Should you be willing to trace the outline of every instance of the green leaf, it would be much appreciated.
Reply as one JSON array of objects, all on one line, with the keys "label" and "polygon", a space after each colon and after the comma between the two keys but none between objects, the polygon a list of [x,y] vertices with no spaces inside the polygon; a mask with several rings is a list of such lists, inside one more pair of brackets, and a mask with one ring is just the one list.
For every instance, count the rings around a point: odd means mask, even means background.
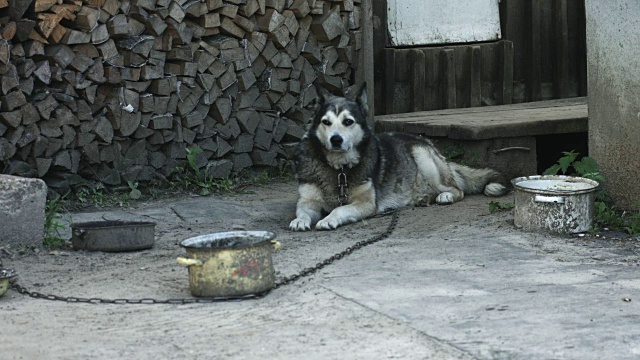
[{"label": "green leaf", "polygon": [[561,168],[562,167],[558,164],[554,164],[546,170],[544,171],[543,175],[557,175]]},{"label": "green leaf", "polygon": [[564,152],[565,156],[561,157],[558,162],[561,168],[562,174],[566,174],[568,169],[572,164],[575,160],[578,155],[579,154],[572,151],[570,152]]},{"label": "green leaf", "polygon": [[135,200],[140,199],[142,195],[141,191],[135,188],[134,189],[133,188],[129,194],[129,196],[130,198]]},{"label": "green leaf", "polygon": [[583,176],[587,174],[591,174],[598,173],[598,166],[594,159],[590,157],[584,157],[583,159],[574,163],[573,166],[576,171],[578,175]]}]

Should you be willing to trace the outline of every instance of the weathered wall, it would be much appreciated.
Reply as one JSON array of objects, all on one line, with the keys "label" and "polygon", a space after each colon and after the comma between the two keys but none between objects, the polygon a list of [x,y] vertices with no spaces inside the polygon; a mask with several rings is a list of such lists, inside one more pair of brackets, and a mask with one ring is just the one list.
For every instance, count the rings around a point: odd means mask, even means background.
[{"label": "weathered wall", "polygon": [[198,146],[205,151],[198,157],[198,165],[220,178],[255,165],[275,166],[287,156],[283,146],[301,139],[317,93],[311,83],[318,82],[336,94],[351,93],[368,75],[356,66],[363,61],[363,3],[359,0],[19,0],[7,2],[0,0],[0,172],[48,179],[49,184],[65,186],[81,177],[97,179],[110,185],[130,180],[149,180],[157,173],[167,176],[185,161],[187,147]]},{"label": "weathered wall", "polygon": [[631,208],[636,201],[640,201],[640,111],[640,44],[638,40],[640,36],[640,2],[633,0],[586,0],[589,110],[589,154],[596,159],[607,180],[607,187],[616,202],[626,209]]}]

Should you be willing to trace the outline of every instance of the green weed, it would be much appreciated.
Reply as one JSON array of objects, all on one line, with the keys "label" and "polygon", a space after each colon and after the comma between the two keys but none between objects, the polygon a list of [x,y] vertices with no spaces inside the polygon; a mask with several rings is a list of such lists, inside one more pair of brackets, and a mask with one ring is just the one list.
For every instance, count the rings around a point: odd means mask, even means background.
[{"label": "green weed", "polygon": [[77,200],[82,203],[89,203],[94,205],[100,207],[104,206],[107,196],[104,192],[102,188],[95,188],[83,187],[74,194]]},{"label": "green weed", "polygon": [[496,212],[510,210],[514,208],[515,207],[515,203],[509,203],[492,201],[489,204],[489,212],[492,214]]},{"label": "green weed", "polygon": [[65,240],[61,238],[60,231],[66,228],[64,223],[59,220],[60,214],[63,208],[62,203],[67,195],[63,195],[51,200],[47,200],[45,208],[45,213],[44,234],[43,245],[49,248],[62,248],[65,244]]},{"label": "green weed", "polygon": [[139,199],[143,196],[141,192],[138,188],[138,182],[127,181],[128,185],[131,191],[129,192],[128,197],[129,198],[135,200]]},{"label": "green weed", "polygon": [[177,168],[176,174],[172,179],[173,186],[190,191],[195,187],[199,190],[199,194],[203,196],[211,195],[213,193],[227,193],[234,192],[238,185],[231,179],[219,179],[215,178],[207,172],[202,172],[197,162],[199,153],[202,153],[202,149],[196,146],[186,149],[187,153],[187,160],[188,168]]},{"label": "green weed", "polygon": [[269,182],[272,178],[269,173],[270,172],[264,171],[262,171],[259,175],[254,178],[254,182],[257,184],[265,184]]}]

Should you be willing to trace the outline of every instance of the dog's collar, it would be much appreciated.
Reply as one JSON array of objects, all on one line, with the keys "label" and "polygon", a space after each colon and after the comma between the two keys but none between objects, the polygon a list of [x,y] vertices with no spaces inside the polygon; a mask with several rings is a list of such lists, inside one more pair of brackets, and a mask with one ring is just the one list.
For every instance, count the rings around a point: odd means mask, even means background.
[{"label": "dog's collar", "polygon": [[337,184],[338,192],[338,200],[339,206],[342,206],[346,204],[348,200],[348,186],[346,173],[344,171],[344,166],[341,166],[339,170],[338,177],[338,186]]}]

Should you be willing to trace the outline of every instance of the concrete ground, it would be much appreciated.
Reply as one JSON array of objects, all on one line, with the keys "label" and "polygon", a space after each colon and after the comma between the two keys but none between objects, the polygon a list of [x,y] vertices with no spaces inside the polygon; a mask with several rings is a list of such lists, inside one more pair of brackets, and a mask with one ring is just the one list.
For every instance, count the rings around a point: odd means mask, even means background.
[{"label": "concrete ground", "polygon": [[[589,236],[563,237],[515,230],[512,212],[488,213],[489,198],[473,195],[453,205],[402,210],[397,228],[390,238],[362,249],[307,278],[274,291],[263,299],[228,303],[178,305],[124,305],[72,304],[28,298],[11,289],[0,301],[0,359],[125,359],[301,359],[492,359],[640,359],[640,310],[639,241]],[[275,230],[283,248],[273,255],[278,278],[311,266],[358,241],[383,233],[391,217],[375,218],[328,232],[293,233],[286,228],[294,213],[296,194],[295,183],[258,186],[248,193],[231,196],[197,197],[139,203],[132,208],[73,214],[73,220],[151,219],[157,223],[154,249],[124,253],[30,250],[0,245],[3,266],[17,270],[20,284],[32,290],[66,296],[117,298],[189,298],[187,270],[174,261],[185,252],[176,243],[193,235],[236,228]],[[498,200],[507,203],[514,198],[508,196]]]}]

